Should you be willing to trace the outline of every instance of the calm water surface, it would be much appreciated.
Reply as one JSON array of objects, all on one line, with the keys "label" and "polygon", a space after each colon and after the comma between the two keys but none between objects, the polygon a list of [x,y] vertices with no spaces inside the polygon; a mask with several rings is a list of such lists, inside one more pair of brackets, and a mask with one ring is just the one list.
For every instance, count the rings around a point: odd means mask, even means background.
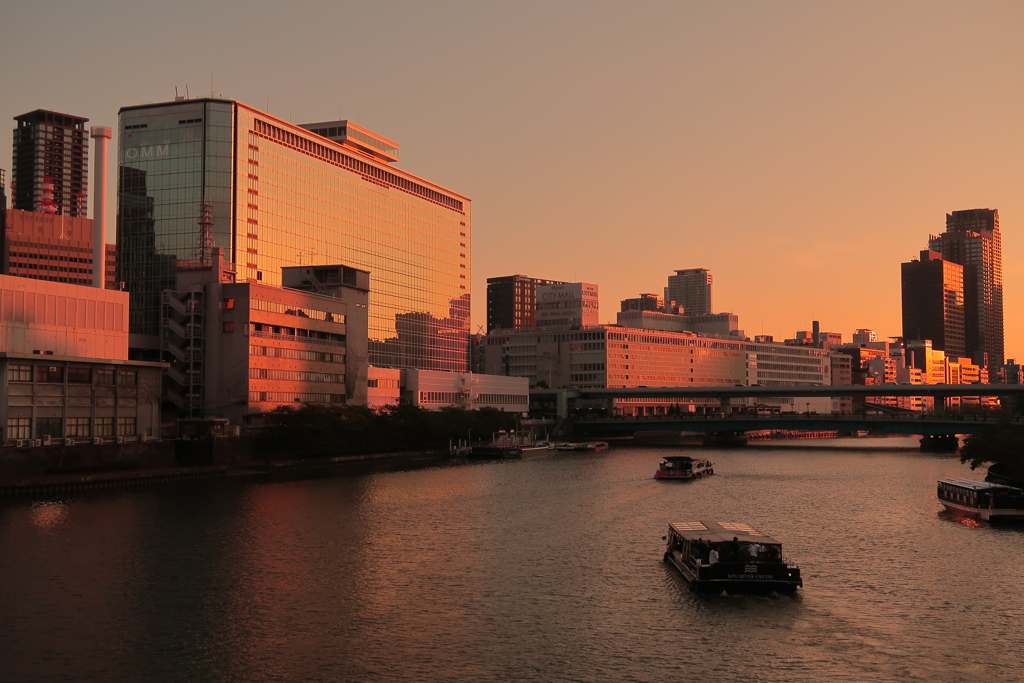
[{"label": "calm water surface", "polygon": [[[941,476],[975,476],[956,457],[920,454],[907,439],[859,439],[713,451],[716,475],[693,483],[653,481],[652,474],[665,450],[619,447],[600,454],[531,452],[523,461],[463,464],[422,470],[272,483],[232,482],[0,506],[0,681],[685,681],[1024,681],[1024,531],[971,523],[941,514],[934,483]],[[779,539],[802,568],[805,586],[796,597],[697,596],[660,561],[667,522],[699,519],[746,522]]]}]

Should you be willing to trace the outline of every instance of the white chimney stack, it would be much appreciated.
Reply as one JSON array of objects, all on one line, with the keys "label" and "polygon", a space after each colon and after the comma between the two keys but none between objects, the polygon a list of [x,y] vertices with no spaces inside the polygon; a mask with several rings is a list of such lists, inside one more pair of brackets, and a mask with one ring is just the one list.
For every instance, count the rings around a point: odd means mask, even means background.
[{"label": "white chimney stack", "polygon": [[108,141],[112,136],[112,128],[99,126],[91,126],[90,133],[95,142],[94,147],[94,192],[93,201],[94,205],[93,220],[93,286],[101,289],[105,287],[106,265],[105,261],[106,217],[106,183],[107,151]]}]

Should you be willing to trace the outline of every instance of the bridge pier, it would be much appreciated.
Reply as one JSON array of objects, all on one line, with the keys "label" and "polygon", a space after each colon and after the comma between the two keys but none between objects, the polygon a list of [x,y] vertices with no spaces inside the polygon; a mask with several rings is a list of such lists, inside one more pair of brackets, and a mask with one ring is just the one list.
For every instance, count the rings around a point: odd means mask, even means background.
[{"label": "bridge pier", "polygon": [[713,448],[732,448],[746,446],[748,442],[748,438],[745,432],[717,432],[705,434],[702,442],[704,447]]},{"label": "bridge pier", "polygon": [[920,440],[920,447],[922,451],[929,452],[953,452],[957,451],[960,445],[958,437],[954,434],[949,434],[945,435],[929,435],[923,436]]}]

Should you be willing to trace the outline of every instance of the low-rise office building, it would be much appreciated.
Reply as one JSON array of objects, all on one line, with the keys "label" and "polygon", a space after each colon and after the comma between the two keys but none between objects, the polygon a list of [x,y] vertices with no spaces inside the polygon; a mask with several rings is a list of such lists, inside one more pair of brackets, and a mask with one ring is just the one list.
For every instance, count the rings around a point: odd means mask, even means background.
[{"label": "low-rise office building", "polygon": [[133,441],[160,436],[159,405],[163,364],[128,360],[128,295],[124,292],[0,275],[0,370],[0,428],[3,443],[8,446],[49,445]]},{"label": "low-rise office building", "polygon": [[179,418],[224,418],[237,425],[245,424],[249,415],[265,413],[281,405],[322,404],[367,404],[367,308],[369,273],[343,266],[298,267],[285,269],[282,281],[292,286],[280,287],[256,281],[235,282],[235,265],[225,261],[221,249],[214,248],[209,258],[178,262],[178,289],[164,293],[163,320],[163,348],[172,360],[167,373],[166,401],[169,412]]}]

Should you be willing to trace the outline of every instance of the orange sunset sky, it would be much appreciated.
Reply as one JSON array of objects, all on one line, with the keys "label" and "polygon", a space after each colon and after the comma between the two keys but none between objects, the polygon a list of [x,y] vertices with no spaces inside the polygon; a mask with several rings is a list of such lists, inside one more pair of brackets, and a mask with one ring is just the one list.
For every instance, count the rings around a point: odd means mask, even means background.
[{"label": "orange sunset sky", "polygon": [[0,116],[9,131],[0,135],[0,168],[10,168],[12,117],[40,107],[85,116],[95,125],[116,126],[120,106],[173,99],[175,91],[235,98],[295,123],[343,118],[355,121],[401,144],[401,167],[473,199],[473,329],[485,325],[485,278],[513,274],[596,283],[600,286],[602,322],[613,322],[619,299],[662,290],[674,269],[705,267],[714,273],[716,310],[736,313],[745,332],[786,338],[820,320],[822,329],[849,337],[856,328],[873,328],[883,337],[900,335],[900,263],[915,257],[953,209],[998,208],[1003,239],[1007,357],[1022,353],[1024,284],[1024,153],[1021,131],[1024,4],[1009,2],[857,2],[524,1],[516,2],[402,0],[355,3],[334,0],[144,3],[41,0],[10,4],[0,15]]}]

